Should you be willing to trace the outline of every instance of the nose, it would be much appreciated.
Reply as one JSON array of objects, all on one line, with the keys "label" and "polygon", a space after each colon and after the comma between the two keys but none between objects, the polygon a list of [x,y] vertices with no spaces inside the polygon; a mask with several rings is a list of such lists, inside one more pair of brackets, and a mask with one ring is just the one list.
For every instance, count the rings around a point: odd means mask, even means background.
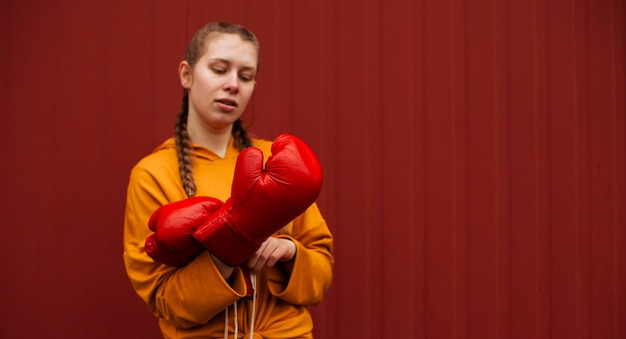
[{"label": "nose", "polygon": [[233,94],[238,92],[239,86],[239,78],[237,72],[232,72],[234,73],[229,74],[224,85],[224,90]]}]

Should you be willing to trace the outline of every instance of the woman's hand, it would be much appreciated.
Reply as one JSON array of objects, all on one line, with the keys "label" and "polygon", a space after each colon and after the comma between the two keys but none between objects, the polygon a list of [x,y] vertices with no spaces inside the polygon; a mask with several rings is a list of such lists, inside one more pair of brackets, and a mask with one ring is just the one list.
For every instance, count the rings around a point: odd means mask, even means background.
[{"label": "woman's hand", "polygon": [[234,267],[229,265],[225,263],[216,256],[212,254],[211,255],[211,256],[216,266],[224,278],[224,279],[230,283],[230,279],[234,270]]},{"label": "woman's hand", "polygon": [[291,240],[284,238],[269,237],[253,255],[248,261],[248,266],[253,273],[258,273],[265,267],[273,267],[278,262],[287,262],[293,259],[296,253],[296,246]]}]

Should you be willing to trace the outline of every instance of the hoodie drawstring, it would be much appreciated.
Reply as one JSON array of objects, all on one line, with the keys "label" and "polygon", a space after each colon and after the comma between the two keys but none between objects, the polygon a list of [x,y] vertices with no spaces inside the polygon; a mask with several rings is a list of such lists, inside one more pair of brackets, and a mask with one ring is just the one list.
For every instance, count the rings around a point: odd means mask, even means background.
[{"label": "hoodie drawstring", "polygon": [[[234,329],[235,327],[234,334],[234,338],[236,339],[238,335],[238,323],[237,318],[238,314],[237,309],[237,303],[236,301],[233,305],[234,309]],[[228,311],[229,307],[228,306],[225,310],[225,318],[224,335],[224,339],[228,339],[228,318],[229,320]]]},{"label": "hoodie drawstring", "polygon": [[[253,290],[253,296],[252,311],[250,323],[250,331],[249,338],[253,339],[254,331],[254,326],[256,310],[257,289],[256,286],[256,274],[250,272],[250,280]],[[237,301],[233,304],[234,310],[234,338],[236,339],[238,336],[238,322]],[[229,306],[225,310],[224,339],[228,339],[228,327],[229,317],[228,312]]]},{"label": "hoodie drawstring", "polygon": [[254,329],[255,316],[256,308],[257,295],[256,278],[256,274],[255,274],[251,272],[250,274],[250,278],[253,290],[253,294],[252,313],[250,323],[250,339],[253,339]]}]

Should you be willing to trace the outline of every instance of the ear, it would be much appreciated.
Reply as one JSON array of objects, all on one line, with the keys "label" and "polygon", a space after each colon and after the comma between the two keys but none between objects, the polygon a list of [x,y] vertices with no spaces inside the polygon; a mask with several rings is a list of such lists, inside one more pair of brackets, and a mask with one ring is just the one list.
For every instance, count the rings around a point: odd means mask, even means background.
[{"label": "ear", "polygon": [[191,86],[192,80],[192,71],[191,67],[188,63],[187,61],[182,61],[179,65],[179,75],[182,87],[188,90]]}]

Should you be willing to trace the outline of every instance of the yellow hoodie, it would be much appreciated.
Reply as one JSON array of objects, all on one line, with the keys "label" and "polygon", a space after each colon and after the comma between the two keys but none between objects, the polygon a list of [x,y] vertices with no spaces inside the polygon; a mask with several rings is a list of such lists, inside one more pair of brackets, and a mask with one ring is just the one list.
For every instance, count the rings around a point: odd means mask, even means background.
[{"label": "yellow hoodie", "polygon": [[[318,304],[331,283],[333,262],[332,249],[332,236],[316,204],[286,226],[286,232],[274,236],[290,238],[296,245],[296,256],[292,262],[265,269],[256,276],[256,307],[253,311],[253,300],[247,296],[249,291],[246,282],[247,268],[236,267],[230,282],[224,280],[207,251],[203,252],[185,267],[176,268],[156,263],[145,253],[144,246],[145,240],[152,232],[147,225],[150,216],[160,206],[187,198],[181,184],[174,139],[170,137],[151,154],[142,159],[132,170],[128,187],[124,227],[124,260],[127,273],[136,292],[146,303],[154,315],[158,317],[162,334],[166,338],[224,338],[226,324],[231,335],[237,330],[240,338],[248,338],[252,321],[254,338],[312,338],[312,320],[306,305]],[[210,196],[224,201],[229,198],[236,159],[239,153],[231,140],[225,157],[221,158],[205,147],[195,146],[193,167],[198,196]],[[271,142],[253,138],[253,146],[262,149],[266,160],[271,154]]]}]

